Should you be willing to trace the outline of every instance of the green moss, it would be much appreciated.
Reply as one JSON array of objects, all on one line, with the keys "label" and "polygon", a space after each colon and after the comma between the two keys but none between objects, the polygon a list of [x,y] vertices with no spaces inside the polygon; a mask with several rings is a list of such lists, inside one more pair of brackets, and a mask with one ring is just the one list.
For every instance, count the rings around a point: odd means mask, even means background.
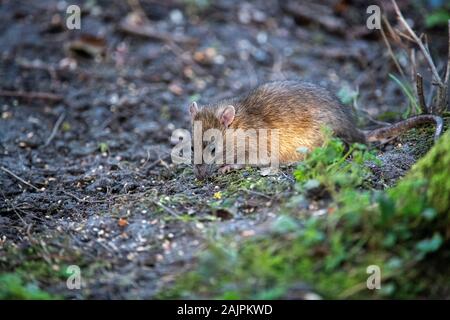
[{"label": "green moss", "polygon": [[253,191],[264,194],[268,196],[272,196],[284,191],[289,190],[290,186],[290,182],[284,179],[280,179],[276,176],[261,176],[260,169],[248,167],[245,170],[235,171],[225,175],[220,175],[214,180],[214,184],[218,186],[224,197],[235,197],[246,193],[250,193]]},{"label": "green moss", "polygon": [[[0,298],[9,299],[57,299],[62,298],[63,293],[56,295],[46,292],[47,288],[58,286],[65,283],[70,274],[66,273],[68,265],[79,265],[83,270],[83,275],[88,276],[86,271],[91,265],[87,266],[83,259],[78,251],[67,249],[61,250],[60,246],[56,247],[47,244],[44,249],[40,244],[39,238],[35,238],[38,244],[30,244],[26,247],[20,247],[5,245],[0,251]],[[61,239],[61,243],[65,243]]]},{"label": "green moss", "polygon": [[406,178],[398,184],[398,186],[391,191],[392,196],[403,199],[402,206],[416,212],[424,209],[420,207],[416,208],[413,205],[418,202],[410,195],[414,194],[422,198],[426,204],[443,214],[450,212],[450,131],[447,131],[425,157],[415,164]]},{"label": "green moss", "polygon": [[36,283],[31,282],[25,283],[23,279],[19,274],[13,273],[5,273],[0,275],[0,299],[22,299],[41,300],[45,300],[54,299],[58,296],[54,296],[42,290],[38,287]]}]

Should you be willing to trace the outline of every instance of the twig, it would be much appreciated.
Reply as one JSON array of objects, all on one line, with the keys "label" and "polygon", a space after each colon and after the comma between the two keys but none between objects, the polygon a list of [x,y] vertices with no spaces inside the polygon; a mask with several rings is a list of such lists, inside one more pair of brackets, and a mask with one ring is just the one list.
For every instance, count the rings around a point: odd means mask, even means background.
[{"label": "twig", "polygon": [[148,155],[147,159],[144,164],[140,166],[139,170],[146,169],[144,170],[149,170],[153,168],[157,165],[161,163],[162,165],[164,161],[170,158],[171,154],[169,153],[166,154],[161,157],[162,156],[158,155],[158,159],[154,160],[154,161],[147,165],[149,158],[149,152]]},{"label": "twig", "polygon": [[147,150],[147,157],[145,161],[140,167],[141,168],[143,168],[148,162],[150,158],[150,152],[147,148],[146,152]]},{"label": "twig", "polygon": [[45,63],[39,60],[37,61],[31,61],[31,62],[25,59],[19,58],[16,61],[18,65],[26,69],[31,69],[42,70],[47,71],[53,81],[57,81],[57,68],[51,65]]},{"label": "twig", "polygon": [[409,34],[414,40],[417,44],[421,50],[432,72],[433,76],[440,86],[444,86],[431,57],[428,51],[421,40],[419,38],[406,21],[401,12],[395,0],[391,0],[392,3],[398,19],[403,25],[406,29]]},{"label": "twig", "polygon": [[398,30],[397,31],[398,35],[403,38],[404,38],[409,41],[412,42],[416,42],[415,40],[406,34]]},{"label": "twig", "polygon": [[63,112],[59,117],[56,122],[50,135],[46,141],[44,145],[44,147],[48,146],[55,136],[61,124],[65,117],[65,113]]},{"label": "twig", "polygon": [[423,44],[424,42],[424,47],[425,47],[429,55],[430,53],[428,42],[428,37],[425,33],[423,36],[424,39]]},{"label": "twig", "polygon": [[[392,59],[394,63],[400,74],[404,77],[404,73],[395,55],[392,50],[392,48],[387,38],[384,30],[382,26],[380,29],[383,40],[388,50],[388,52]],[[386,21],[386,19],[384,19],[382,20]]]},{"label": "twig", "polygon": [[416,59],[415,50],[413,47],[410,52],[410,56],[411,72],[411,82],[413,83],[416,81],[417,69]]},{"label": "twig", "polygon": [[269,196],[261,192],[255,191],[254,190],[244,189],[244,191],[250,194],[254,194],[255,195],[260,196],[269,200],[273,200],[272,197]]},{"label": "twig", "polygon": [[149,170],[153,168],[157,165],[163,161],[163,159],[159,158],[151,163],[150,164],[146,169]]},{"label": "twig", "polygon": [[29,226],[28,224],[19,213],[16,209],[15,205],[8,199],[6,197],[2,190],[0,190],[1,194],[5,201],[13,210],[18,217],[24,225],[24,226],[28,228]]},{"label": "twig", "polygon": [[393,38],[394,42],[399,43],[401,43],[401,41],[398,34],[395,32],[394,32],[393,28],[390,23],[386,16],[384,15],[382,15],[382,19],[385,26],[387,27],[389,35]]},{"label": "twig", "polygon": [[97,203],[105,203],[109,201],[105,200],[90,200],[82,199],[71,193],[64,190],[61,190],[61,192],[71,197],[80,202],[85,203],[92,203],[90,204]]},{"label": "twig", "polygon": [[51,93],[45,92],[30,92],[18,91],[0,90],[0,96],[15,97],[33,99],[37,99],[48,100],[57,102],[63,100],[63,97],[59,95]]},{"label": "twig", "polygon": [[175,211],[159,202],[159,201],[152,199],[151,201],[156,205],[160,207],[166,211],[173,216],[177,218],[178,218],[182,217],[177,213]]},{"label": "twig", "polygon": [[371,122],[375,124],[381,125],[384,126],[388,126],[392,124],[392,123],[387,122],[378,120],[372,117],[368,111],[361,109],[358,108],[357,111],[363,113],[363,115],[362,116],[366,118]]},{"label": "twig", "polygon": [[15,178],[24,184],[36,190],[37,191],[42,191],[35,186],[21,178],[8,169],[2,166],[3,167],[0,167],[1,170],[9,174],[13,177]]},{"label": "twig", "polygon": [[427,105],[425,101],[423,90],[423,78],[420,73],[417,73],[416,76],[416,84],[417,94],[419,102],[419,105],[422,113],[428,113],[428,109]]},{"label": "twig", "polygon": [[450,20],[448,20],[448,53],[447,64],[446,71],[444,79],[444,84],[445,82],[448,86],[449,85],[448,80],[449,82],[450,72]]}]

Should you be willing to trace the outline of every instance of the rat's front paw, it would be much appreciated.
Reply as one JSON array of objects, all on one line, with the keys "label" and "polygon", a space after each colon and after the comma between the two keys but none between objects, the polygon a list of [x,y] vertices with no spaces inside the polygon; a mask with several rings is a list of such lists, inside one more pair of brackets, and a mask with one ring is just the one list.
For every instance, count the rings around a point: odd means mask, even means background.
[{"label": "rat's front paw", "polygon": [[235,164],[228,164],[230,165],[225,165],[218,169],[219,173],[224,174],[230,172],[234,170],[240,169],[244,167],[243,165]]}]

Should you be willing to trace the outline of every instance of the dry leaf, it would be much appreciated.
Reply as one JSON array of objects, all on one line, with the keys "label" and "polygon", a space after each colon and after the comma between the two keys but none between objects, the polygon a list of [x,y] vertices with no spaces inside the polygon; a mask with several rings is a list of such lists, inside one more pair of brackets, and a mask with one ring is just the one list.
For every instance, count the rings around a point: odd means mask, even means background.
[{"label": "dry leaf", "polygon": [[172,83],[170,84],[169,84],[168,88],[170,92],[174,93],[176,95],[182,95],[183,93],[183,88],[179,85],[176,83]]},{"label": "dry leaf", "polygon": [[196,62],[203,64],[210,64],[214,62],[214,59],[217,55],[217,51],[216,49],[212,47],[209,47],[205,49],[204,50],[195,52],[193,57]]},{"label": "dry leaf", "polygon": [[124,218],[120,218],[118,222],[118,225],[121,227],[125,227],[129,224],[127,220]]},{"label": "dry leaf", "polygon": [[97,37],[92,35],[82,35],[80,38],[73,41],[68,44],[67,48],[70,52],[79,56],[91,58],[99,58],[104,56],[106,52],[106,42],[104,38]]}]

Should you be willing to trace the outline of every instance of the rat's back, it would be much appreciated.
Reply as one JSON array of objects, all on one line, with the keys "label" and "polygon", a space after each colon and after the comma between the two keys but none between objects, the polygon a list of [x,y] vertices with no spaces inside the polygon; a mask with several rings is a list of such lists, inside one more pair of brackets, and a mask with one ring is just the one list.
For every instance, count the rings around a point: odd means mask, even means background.
[{"label": "rat's back", "polygon": [[351,109],[342,105],[334,95],[324,88],[311,83],[299,81],[274,81],[259,86],[236,102],[236,117],[231,126],[235,128],[256,128],[279,129],[280,161],[285,162],[298,160],[299,156],[297,149],[301,147],[313,148],[321,145],[324,138],[322,128],[327,127],[331,129],[335,135],[347,142],[365,142],[364,135],[356,128],[353,118]]}]

